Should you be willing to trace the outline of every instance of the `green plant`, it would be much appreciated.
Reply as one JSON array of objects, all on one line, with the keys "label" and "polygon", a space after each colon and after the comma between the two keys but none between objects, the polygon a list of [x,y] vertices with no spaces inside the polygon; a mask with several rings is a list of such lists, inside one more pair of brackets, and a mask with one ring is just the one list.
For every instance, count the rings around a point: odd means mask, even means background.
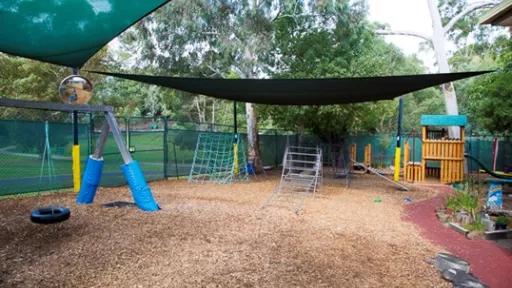
[{"label": "green plant", "polygon": [[476,220],[476,216],[479,205],[478,197],[474,194],[467,191],[462,191],[454,193],[456,194],[447,198],[446,207],[454,211],[458,211],[463,210],[469,213],[474,222]]},{"label": "green plant", "polygon": [[497,216],[495,223],[499,225],[508,225],[509,221],[509,219],[505,216],[499,216],[498,218]]},{"label": "green plant", "polygon": [[482,221],[480,217],[477,216],[472,223],[470,223],[466,225],[464,225],[464,228],[469,229],[467,230],[481,232],[485,231],[485,225]]}]

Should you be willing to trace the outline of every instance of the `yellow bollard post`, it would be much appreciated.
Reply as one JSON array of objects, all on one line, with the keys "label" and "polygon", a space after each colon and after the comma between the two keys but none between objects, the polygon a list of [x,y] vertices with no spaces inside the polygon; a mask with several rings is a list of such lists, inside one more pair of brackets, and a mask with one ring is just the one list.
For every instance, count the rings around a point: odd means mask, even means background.
[{"label": "yellow bollard post", "polygon": [[395,152],[394,175],[394,181],[399,181],[400,163],[400,159],[401,149],[400,147],[396,147]]},{"label": "yellow bollard post", "polygon": [[238,143],[234,143],[233,146],[233,162],[234,160],[233,168],[233,172],[235,176],[238,176],[239,174],[239,169],[238,152]]},{"label": "yellow bollard post", "polygon": [[81,170],[80,167],[80,146],[78,145],[73,145],[72,152],[72,162],[73,182],[73,191],[75,192],[79,192],[80,190],[80,180],[81,182],[80,175]]}]

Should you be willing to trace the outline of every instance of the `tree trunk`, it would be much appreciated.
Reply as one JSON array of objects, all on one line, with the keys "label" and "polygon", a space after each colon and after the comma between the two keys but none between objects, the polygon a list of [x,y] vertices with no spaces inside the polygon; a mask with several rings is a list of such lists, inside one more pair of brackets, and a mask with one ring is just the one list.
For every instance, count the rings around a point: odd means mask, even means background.
[{"label": "tree trunk", "polygon": [[[440,73],[450,73],[450,68],[448,62],[448,57],[445,45],[446,41],[444,27],[442,26],[441,17],[437,5],[437,1],[433,0],[428,0],[429,8],[432,21],[433,33],[432,42],[434,49],[439,70]],[[441,85],[441,88],[444,96],[445,108],[447,115],[458,115],[457,96],[452,82]],[[449,131],[450,137],[456,138],[460,137],[460,129],[457,127],[450,127]]]},{"label": "tree trunk", "polygon": [[247,147],[248,153],[248,160],[252,162],[254,166],[256,173],[262,173],[263,169],[259,147],[259,141],[257,117],[255,109],[254,104],[250,103],[246,103],[245,106],[246,110],[247,124],[247,135],[248,143]]}]

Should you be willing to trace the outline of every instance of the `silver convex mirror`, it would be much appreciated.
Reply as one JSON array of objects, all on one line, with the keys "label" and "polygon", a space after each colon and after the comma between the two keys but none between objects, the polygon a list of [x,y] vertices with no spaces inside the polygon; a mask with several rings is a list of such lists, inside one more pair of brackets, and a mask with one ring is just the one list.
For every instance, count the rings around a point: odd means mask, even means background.
[{"label": "silver convex mirror", "polygon": [[62,80],[59,86],[59,94],[61,99],[64,103],[73,104],[87,104],[92,97],[92,93],[93,87],[91,82],[87,79],[79,75],[71,75]]}]

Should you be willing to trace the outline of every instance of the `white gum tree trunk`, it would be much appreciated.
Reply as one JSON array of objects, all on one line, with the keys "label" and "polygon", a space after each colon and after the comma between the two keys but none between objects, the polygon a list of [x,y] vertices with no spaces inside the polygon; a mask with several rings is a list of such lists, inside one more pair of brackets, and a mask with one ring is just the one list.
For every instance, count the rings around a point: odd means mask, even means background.
[{"label": "white gum tree trunk", "polygon": [[[432,41],[439,71],[441,73],[449,73],[450,69],[448,61],[448,54],[445,45],[447,41],[445,38],[445,29],[442,25],[441,17],[437,5],[437,0],[428,0],[428,3],[432,21],[433,30]],[[459,114],[458,110],[457,97],[453,84],[451,82],[440,85],[444,96],[445,110],[448,115],[457,115]],[[449,131],[450,137],[456,138],[460,137],[460,129],[457,127],[450,127]]]},{"label": "white gum tree trunk", "polygon": [[[467,7],[451,18],[449,22],[444,26],[443,26],[437,0],[427,0],[431,17],[433,32],[432,38],[424,34],[413,31],[411,31],[378,30],[376,34],[385,35],[402,35],[416,37],[423,39],[431,43],[433,47],[438,67],[440,73],[449,73],[450,69],[448,61],[448,52],[446,49],[446,44],[449,40],[447,37],[448,33],[453,29],[456,23],[467,15],[479,9],[490,7],[497,4],[497,1],[491,0],[486,0],[474,2],[467,6]],[[457,96],[452,82],[441,85],[441,88],[444,96],[445,108],[446,113],[450,115],[458,115],[458,111]],[[460,137],[460,129],[457,127],[450,127],[449,131],[450,137],[456,138]]]},{"label": "white gum tree trunk", "polygon": [[248,160],[252,162],[257,173],[261,173],[263,169],[259,147],[259,143],[258,126],[257,117],[254,104],[252,103],[246,103],[245,105],[247,121],[247,125],[248,155]]}]

